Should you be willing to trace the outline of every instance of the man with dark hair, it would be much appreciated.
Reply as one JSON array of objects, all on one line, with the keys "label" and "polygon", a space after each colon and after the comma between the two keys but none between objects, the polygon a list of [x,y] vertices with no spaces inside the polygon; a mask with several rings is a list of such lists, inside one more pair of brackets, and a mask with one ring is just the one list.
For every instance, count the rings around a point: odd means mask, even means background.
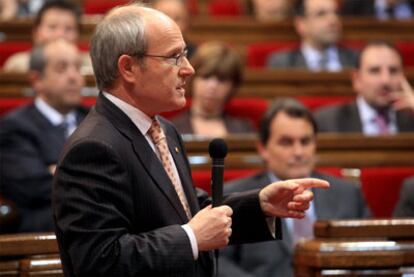
[{"label": "man with dark hair", "polygon": [[314,200],[304,219],[282,219],[283,240],[242,245],[230,246],[220,252],[222,257],[219,263],[221,267],[219,276],[279,276],[288,277],[293,276],[292,259],[294,246],[299,240],[313,237],[313,221],[318,220],[347,219],[368,217],[370,213],[366,205],[360,189],[355,185],[334,177],[314,172],[316,149],[316,139],[317,127],[310,111],[294,99],[282,99],[275,102],[267,111],[262,119],[259,132],[260,141],[258,147],[259,152],[266,165],[266,170],[256,175],[225,184],[224,193],[244,192],[254,189],[260,189],[267,183],[281,180],[310,177],[328,180],[331,186],[329,190],[323,191],[314,191]]},{"label": "man with dark hair", "polygon": [[345,68],[354,66],[356,59],[356,52],[347,48],[341,47],[337,44],[341,37],[342,27],[341,20],[338,14],[338,5],[336,0],[301,0],[296,7],[296,15],[294,21],[295,28],[301,39],[301,43],[300,48],[282,52],[277,52],[268,57],[267,64],[268,68],[305,68],[311,71],[339,71]]},{"label": "man with dark hair", "polygon": [[[59,38],[65,39],[71,43],[77,43],[79,38],[81,19],[81,12],[79,7],[71,2],[58,0],[51,1],[47,1],[41,8],[35,17],[32,32],[32,38],[34,46],[40,45]],[[30,52],[27,51],[14,54],[6,60],[3,69],[10,72],[28,72]],[[86,73],[91,73],[92,69],[91,68],[90,60],[88,55],[82,55],[82,70]]]},{"label": "man with dark hair", "polygon": [[6,198],[14,201],[21,216],[21,220],[17,232],[24,232],[53,231],[53,222],[51,201],[52,185],[52,179],[60,151],[67,138],[74,130],[87,113],[86,109],[80,107],[81,99],[81,89],[84,82],[80,70],[80,55],[75,45],[60,39],[33,48],[30,62],[30,77],[36,97],[33,103],[13,111],[0,120],[0,182],[1,194]]},{"label": "man with dark hair", "polygon": [[193,187],[190,167],[180,135],[171,123],[159,116],[160,113],[182,108],[185,104],[185,82],[195,72],[186,56],[186,45],[178,26],[171,18],[156,10],[133,3],[113,9],[97,26],[90,48],[97,85],[101,92],[94,107],[64,147],[55,175],[53,198],[56,232],[65,276],[212,276],[214,269],[211,250],[221,248],[231,243],[271,240],[280,237],[280,217],[302,218],[314,194],[308,188],[315,187],[328,188],[328,182],[311,178],[272,183],[262,189],[225,197],[222,206],[210,207],[205,193]]},{"label": "man with dark hair", "polygon": [[369,43],[363,48],[357,63],[357,67],[352,73],[352,82],[353,88],[357,94],[356,101],[349,103],[320,109],[315,115],[320,132],[358,132],[370,136],[392,134],[403,132],[410,132],[414,131],[414,93],[404,75],[403,68],[403,62],[401,56],[394,46],[388,43],[381,41],[374,41]]}]

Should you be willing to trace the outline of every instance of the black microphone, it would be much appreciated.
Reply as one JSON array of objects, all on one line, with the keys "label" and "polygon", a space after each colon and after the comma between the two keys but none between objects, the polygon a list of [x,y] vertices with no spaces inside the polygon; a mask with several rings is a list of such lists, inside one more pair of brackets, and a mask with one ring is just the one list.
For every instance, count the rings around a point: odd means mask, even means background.
[{"label": "black microphone", "polygon": [[223,192],[223,186],[224,164],[224,159],[227,154],[227,146],[226,142],[222,139],[216,138],[211,141],[209,145],[209,153],[212,160],[212,175],[211,179],[212,197],[212,204],[214,208],[222,204]]}]

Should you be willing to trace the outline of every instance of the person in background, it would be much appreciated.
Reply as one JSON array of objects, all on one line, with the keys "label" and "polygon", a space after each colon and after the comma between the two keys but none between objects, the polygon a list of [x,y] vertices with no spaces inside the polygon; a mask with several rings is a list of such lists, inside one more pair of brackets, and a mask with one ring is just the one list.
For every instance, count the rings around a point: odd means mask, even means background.
[{"label": "person in background", "polygon": [[392,45],[383,41],[375,41],[367,44],[363,49],[360,55],[357,67],[352,73],[352,82],[353,88],[357,94],[356,101],[345,104],[322,108],[315,114],[320,132],[339,132],[343,133],[352,132],[358,132],[369,136],[393,134],[403,132],[414,132],[414,93],[407,80],[404,75],[402,58],[397,49]]},{"label": "person in background", "polygon": [[251,12],[255,19],[259,21],[265,22],[270,21],[281,21],[290,18],[292,15],[292,0],[252,0],[249,1],[251,8]]},{"label": "person in background", "polygon": [[188,52],[187,54],[190,59],[194,53],[197,47],[186,39],[186,34],[188,30],[189,26],[189,12],[185,0],[154,0],[151,2],[153,8],[162,12],[168,16],[176,22],[180,29],[183,34],[187,46]]},{"label": "person in background", "polygon": [[0,20],[8,20],[12,19],[16,16],[18,9],[18,5],[17,0],[0,0]]},{"label": "person in background", "polygon": [[229,134],[236,133],[251,133],[254,129],[249,121],[230,116],[224,112],[224,107],[234,96],[242,81],[242,65],[238,53],[234,50],[222,43],[216,42],[209,42],[200,46],[191,60],[191,62],[196,72],[194,76],[190,77],[188,84],[189,92],[192,98],[191,108],[171,120],[181,134],[192,134],[213,137],[223,137]]},{"label": "person in background", "polygon": [[414,217],[414,176],[408,178],[406,178],[403,183],[400,193],[400,196],[393,213],[394,218],[395,217]]},{"label": "person in background", "polygon": [[17,232],[23,232],[53,231],[53,222],[51,201],[52,185],[52,180],[59,155],[67,138],[79,124],[88,111],[81,106],[81,91],[84,81],[80,71],[81,58],[76,46],[62,39],[36,46],[31,53],[30,64],[30,79],[36,96],[33,103],[13,111],[1,118],[0,123],[0,186],[2,195],[16,204],[21,215],[21,219]]},{"label": "person in background", "polygon": [[[224,198],[223,205],[214,208],[209,205],[206,192],[193,188],[190,167],[181,137],[172,124],[160,116],[161,112],[171,111],[185,107],[185,80],[195,72],[186,57],[186,46],[179,28],[175,22],[163,13],[135,3],[113,9],[97,26],[90,47],[92,61],[98,87],[101,91],[96,104],[66,144],[62,152],[54,177],[53,202],[56,235],[65,276],[213,276],[213,254],[211,250],[221,248],[230,243],[238,243],[276,239],[280,236],[280,228],[276,228],[281,216],[301,218],[308,207],[313,195],[308,189],[314,187],[329,188],[328,182],[311,178],[273,183],[262,189]],[[219,142],[217,152],[223,153],[223,146]]]},{"label": "person in background", "polygon": [[414,0],[366,0],[362,1],[358,0],[344,0],[343,5],[342,11],[343,15],[348,16],[359,16],[376,17],[377,19],[384,20],[394,19],[401,20],[407,20],[413,18],[414,12]]},{"label": "person in background", "polygon": [[[54,0],[52,1],[47,1],[38,12],[34,20],[33,25],[32,37],[34,46],[40,45],[59,38],[65,39],[71,43],[77,43],[79,38],[81,14],[79,7],[71,2],[59,0]],[[16,53],[8,58],[3,67],[3,71],[25,73],[29,71],[29,65],[30,51],[22,52]],[[88,54],[82,54],[82,74],[88,74],[92,73],[90,58]]]},{"label": "person in background", "polygon": [[297,3],[295,11],[296,15],[294,21],[295,28],[300,37],[301,43],[300,47],[296,49],[274,53],[269,56],[267,63],[267,68],[294,68],[298,69],[303,68],[312,71],[331,71],[329,72],[339,71],[345,68],[353,67],[356,63],[357,53],[350,49],[337,45],[341,37],[342,27],[341,19],[338,13],[338,5],[336,0],[302,0]]},{"label": "person in background", "polygon": [[219,262],[220,266],[219,276],[279,276],[288,277],[293,276],[293,255],[294,247],[299,240],[313,238],[313,223],[317,220],[325,220],[363,218],[370,216],[370,212],[366,205],[361,189],[356,185],[329,175],[318,173],[315,169],[316,151],[317,145],[316,141],[317,127],[310,111],[294,99],[287,98],[278,100],[271,105],[262,118],[259,133],[259,143],[258,147],[259,153],[265,162],[266,170],[256,175],[231,182],[224,185],[224,194],[248,191],[252,189],[260,189],[269,182],[308,177],[313,177],[329,181],[331,189],[323,191],[314,191],[314,200],[304,219],[282,219],[283,240],[231,246],[220,251],[221,258]]}]

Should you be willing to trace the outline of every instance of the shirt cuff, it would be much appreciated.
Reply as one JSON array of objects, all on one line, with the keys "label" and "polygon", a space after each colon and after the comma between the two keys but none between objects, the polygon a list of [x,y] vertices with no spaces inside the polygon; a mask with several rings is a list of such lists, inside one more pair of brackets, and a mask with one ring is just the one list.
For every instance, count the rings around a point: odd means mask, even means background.
[{"label": "shirt cuff", "polygon": [[266,221],[269,229],[269,231],[274,239],[276,238],[276,230],[275,221],[275,217],[266,217]]},{"label": "shirt cuff", "polygon": [[180,226],[183,228],[187,235],[190,241],[191,246],[193,254],[194,260],[197,260],[198,258],[198,246],[196,238],[193,231],[189,225],[187,224],[183,225]]}]

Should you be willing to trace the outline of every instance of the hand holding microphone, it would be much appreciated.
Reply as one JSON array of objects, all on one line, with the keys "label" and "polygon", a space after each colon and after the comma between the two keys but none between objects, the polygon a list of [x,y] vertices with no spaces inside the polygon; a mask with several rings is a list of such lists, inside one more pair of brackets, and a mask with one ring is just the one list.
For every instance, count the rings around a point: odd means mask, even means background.
[{"label": "hand holding microphone", "polygon": [[200,251],[204,251],[216,249],[224,247],[229,243],[229,238],[232,232],[231,228],[232,220],[231,222],[232,209],[226,205],[221,205],[222,201],[223,189],[224,159],[227,154],[227,146],[223,139],[213,139],[209,145],[209,153],[212,159],[212,177],[211,181],[212,189],[212,204],[198,212],[191,220],[189,224],[193,231],[196,237],[198,245]]}]

